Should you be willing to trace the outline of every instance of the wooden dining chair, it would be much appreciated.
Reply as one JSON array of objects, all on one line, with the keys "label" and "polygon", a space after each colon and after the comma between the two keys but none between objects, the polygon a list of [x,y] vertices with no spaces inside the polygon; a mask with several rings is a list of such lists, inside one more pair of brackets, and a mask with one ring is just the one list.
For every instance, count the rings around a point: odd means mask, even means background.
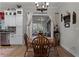
[{"label": "wooden dining chair", "polygon": [[34,52],[34,56],[37,57],[44,57],[49,56],[49,49],[50,51],[49,46],[49,40],[45,37],[42,35],[38,35],[37,37],[33,39],[32,43]]},{"label": "wooden dining chair", "polygon": [[58,51],[57,47],[58,49],[58,41],[55,37],[53,40],[53,47],[57,57],[58,55],[59,57]]},{"label": "wooden dining chair", "polygon": [[24,38],[26,49],[24,54],[24,58],[26,55],[27,50],[28,52],[28,45],[27,41],[28,37],[26,33],[24,34]]}]

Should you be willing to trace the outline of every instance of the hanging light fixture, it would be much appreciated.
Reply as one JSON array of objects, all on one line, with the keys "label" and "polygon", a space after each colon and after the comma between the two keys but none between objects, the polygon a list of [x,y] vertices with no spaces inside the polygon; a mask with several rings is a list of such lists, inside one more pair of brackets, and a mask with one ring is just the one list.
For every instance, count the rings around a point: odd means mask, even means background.
[{"label": "hanging light fixture", "polygon": [[42,11],[40,12],[46,11],[49,5],[49,3],[47,2],[35,2],[37,12],[38,11]]},{"label": "hanging light fixture", "polygon": [[[41,11],[42,13],[43,14],[43,11],[47,11],[47,9],[49,5],[49,3],[47,2],[35,2],[36,8],[37,11]],[[40,19],[40,23],[42,26],[42,23],[43,15],[41,15]],[[43,33],[43,28],[41,28],[39,32]]]}]

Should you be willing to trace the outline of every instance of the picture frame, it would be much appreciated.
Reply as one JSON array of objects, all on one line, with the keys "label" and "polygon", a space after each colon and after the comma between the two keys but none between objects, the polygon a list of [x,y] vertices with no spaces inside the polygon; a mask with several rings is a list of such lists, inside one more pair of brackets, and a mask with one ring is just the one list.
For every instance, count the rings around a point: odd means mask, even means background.
[{"label": "picture frame", "polygon": [[61,23],[63,20],[63,14],[61,14]]},{"label": "picture frame", "polygon": [[72,23],[75,24],[76,24],[76,14],[74,10],[73,12],[73,17],[72,15],[73,19],[72,17]]},{"label": "picture frame", "polygon": [[71,19],[70,15],[71,16],[70,12],[67,12],[66,15],[63,16],[64,24],[65,28],[69,28],[70,26],[70,17]]}]

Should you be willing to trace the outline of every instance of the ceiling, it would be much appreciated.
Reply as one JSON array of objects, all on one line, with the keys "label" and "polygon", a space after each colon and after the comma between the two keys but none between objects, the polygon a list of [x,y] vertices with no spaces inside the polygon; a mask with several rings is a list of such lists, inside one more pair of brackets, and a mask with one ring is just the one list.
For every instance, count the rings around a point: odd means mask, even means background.
[{"label": "ceiling", "polygon": [[[17,4],[22,5],[22,9],[23,8],[26,10],[30,10],[34,11],[31,9],[35,9],[36,8],[35,3],[36,2],[0,2],[0,11],[1,9],[4,10],[2,9],[13,8],[17,8],[16,4],[17,6]],[[60,7],[62,7],[64,5],[69,5],[78,6],[79,4],[79,2],[74,3],[76,2],[49,2],[49,8]]]},{"label": "ceiling", "polygon": [[[22,5],[23,8],[28,9],[35,8],[35,2],[0,2],[0,9],[4,9],[11,8],[16,8],[16,6],[17,4]],[[58,2],[49,2],[49,7],[56,7],[57,3]]]}]

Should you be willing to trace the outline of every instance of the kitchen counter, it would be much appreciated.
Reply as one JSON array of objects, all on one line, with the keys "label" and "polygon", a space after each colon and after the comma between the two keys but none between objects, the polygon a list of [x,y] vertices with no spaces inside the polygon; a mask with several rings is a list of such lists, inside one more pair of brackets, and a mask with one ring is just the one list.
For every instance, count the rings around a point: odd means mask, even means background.
[{"label": "kitchen counter", "polygon": [[7,45],[5,46],[10,45],[10,40],[9,39],[10,33],[14,33],[16,31],[12,29],[12,28],[10,29],[0,29],[0,45],[2,46]]},{"label": "kitchen counter", "polygon": [[10,30],[1,30],[0,28],[0,33],[5,32],[14,32],[16,31]]},{"label": "kitchen counter", "polygon": [[8,45],[9,47],[10,43],[9,39],[10,33],[11,32],[6,32],[2,31],[0,33],[0,45],[3,46],[7,46]]}]

